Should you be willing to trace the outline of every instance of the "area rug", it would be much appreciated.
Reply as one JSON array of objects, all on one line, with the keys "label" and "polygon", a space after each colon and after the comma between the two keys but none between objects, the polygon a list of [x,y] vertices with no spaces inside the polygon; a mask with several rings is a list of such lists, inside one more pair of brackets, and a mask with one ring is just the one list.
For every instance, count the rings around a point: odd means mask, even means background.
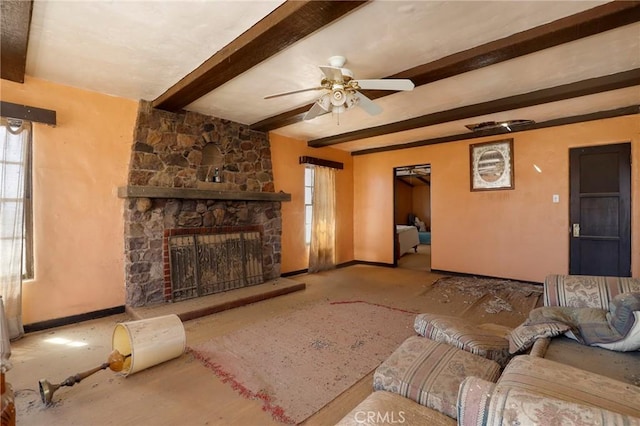
[{"label": "area rug", "polygon": [[408,337],[415,334],[413,327],[415,313],[360,301],[322,303],[284,315],[261,321],[251,326],[189,348],[191,354],[246,398],[263,400],[263,410],[270,411],[275,419],[285,423],[294,424],[300,423],[372,371],[385,359]]}]

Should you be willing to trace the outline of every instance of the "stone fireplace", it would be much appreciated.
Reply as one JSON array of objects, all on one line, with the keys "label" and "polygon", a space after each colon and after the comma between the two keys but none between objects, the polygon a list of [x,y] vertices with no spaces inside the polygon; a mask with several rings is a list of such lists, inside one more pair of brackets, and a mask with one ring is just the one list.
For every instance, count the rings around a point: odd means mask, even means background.
[{"label": "stone fireplace", "polygon": [[[274,193],[270,146],[266,133],[249,130],[248,126],[191,112],[174,113],[153,109],[147,101],[140,104],[134,136],[127,187],[119,187],[119,196],[125,198],[125,272],[127,305],[136,307],[199,296],[255,284],[279,277],[281,258],[281,201],[290,201],[290,194]],[[220,284],[210,283],[210,277],[218,277]],[[216,175],[220,177],[220,182],[211,182]],[[177,282],[181,276],[184,282]]]}]

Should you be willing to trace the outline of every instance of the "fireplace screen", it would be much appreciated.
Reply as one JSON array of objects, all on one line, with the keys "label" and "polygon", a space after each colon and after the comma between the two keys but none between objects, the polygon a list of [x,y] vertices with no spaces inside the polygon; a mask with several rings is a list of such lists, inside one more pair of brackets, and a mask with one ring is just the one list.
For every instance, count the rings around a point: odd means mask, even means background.
[{"label": "fireplace screen", "polygon": [[237,232],[221,234],[205,234],[171,236],[168,241],[171,284],[171,297],[173,301],[183,300],[198,297],[262,283],[264,281],[262,267],[262,244],[260,232]]}]

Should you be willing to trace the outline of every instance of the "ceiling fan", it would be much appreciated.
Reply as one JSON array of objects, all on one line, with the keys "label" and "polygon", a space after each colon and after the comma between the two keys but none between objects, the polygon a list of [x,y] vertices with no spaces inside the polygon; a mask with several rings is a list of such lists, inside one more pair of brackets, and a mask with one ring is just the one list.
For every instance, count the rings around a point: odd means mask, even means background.
[{"label": "ceiling fan", "polygon": [[347,58],[340,56],[333,56],[329,58],[329,66],[319,66],[325,77],[321,81],[320,86],[292,91],[266,96],[264,99],[268,99],[315,90],[328,90],[314,104],[304,117],[307,121],[329,112],[341,113],[358,105],[371,115],[376,115],[382,112],[382,108],[357,90],[377,90],[410,91],[415,87],[410,79],[373,79],[355,80],[352,71],[344,67]]}]

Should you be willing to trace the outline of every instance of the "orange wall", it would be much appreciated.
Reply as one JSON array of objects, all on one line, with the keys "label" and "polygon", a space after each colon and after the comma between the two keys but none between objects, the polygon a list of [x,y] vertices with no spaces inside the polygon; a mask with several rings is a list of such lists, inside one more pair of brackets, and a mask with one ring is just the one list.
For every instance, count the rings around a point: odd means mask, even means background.
[{"label": "orange wall", "polygon": [[292,201],[282,203],[282,262],[281,269],[282,273],[297,271],[308,268],[308,247],[305,243],[304,232],[304,165],[299,164],[299,156],[310,156],[344,163],[344,169],[337,171],[336,177],[337,229],[337,260],[338,264],[353,260],[353,200],[354,196],[353,173],[353,160],[349,153],[329,148],[309,148],[305,142],[270,133],[270,139],[275,188],[276,192],[281,191],[292,194]]},{"label": "orange wall", "polygon": [[[492,137],[358,156],[354,156],[354,187],[359,189],[354,194],[354,218],[368,225],[354,227],[354,254],[356,260],[393,263],[393,187],[392,168],[419,163],[430,163],[432,167],[431,194],[432,269],[540,282],[550,273],[568,274],[569,252],[569,181],[569,148],[624,142],[632,143],[632,274],[640,277],[640,116],[636,115],[518,133],[514,134],[515,190],[471,192],[469,188],[469,144],[500,139]],[[552,194],[559,194],[561,203],[552,203]],[[535,171],[534,164],[541,168],[542,174]]]},{"label": "orange wall", "polygon": [[1,100],[58,111],[56,128],[35,123],[33,134],[33,154],[35,279],[23,283],[23,323],[28,324],[124,305],[123,234],[123,200],[116,196],[117,186],[125,186],[138,102],[81,90],[27,77],[25,85],[1,80]]}]

